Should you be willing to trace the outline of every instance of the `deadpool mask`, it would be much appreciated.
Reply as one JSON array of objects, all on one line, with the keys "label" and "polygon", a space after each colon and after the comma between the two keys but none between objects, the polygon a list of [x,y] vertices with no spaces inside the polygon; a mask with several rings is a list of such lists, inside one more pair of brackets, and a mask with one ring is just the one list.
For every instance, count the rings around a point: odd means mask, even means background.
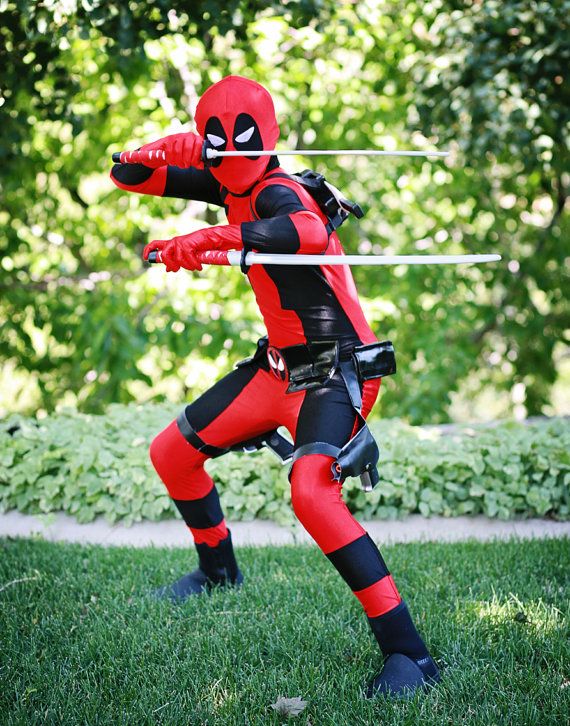
[{"label": "deadpool mask", "polygon": [[271,96],[261,85],[254,81],[238,76],[228,76],[208,88],[202,96],[197,106],[195,118],[198,132],[214,148],[219,151],[227,151],[236,150],[245,152],[243,157],[229,157],[214,159],[210,168],[215,178],[231,192],[239,194],[246,192],[264,173],[271,157],[247,155],[247,151],[260,150],[273,150],[279,135],[279,129]]}]

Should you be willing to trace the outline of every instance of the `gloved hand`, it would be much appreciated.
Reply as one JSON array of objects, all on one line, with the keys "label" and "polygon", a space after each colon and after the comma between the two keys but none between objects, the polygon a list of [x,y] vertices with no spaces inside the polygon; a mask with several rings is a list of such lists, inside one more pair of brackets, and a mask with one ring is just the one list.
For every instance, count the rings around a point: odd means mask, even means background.
[{"label": "gloved hand", "polygon": [[188,270],[201,270],[202,266],[198,256],[200,252],[210,250],[222,250],[241,249],[243,244],[241,237],[241,228],[239,224],[215,226],[196,231],[186,235],[178,236],[168,240],[155,240],[146,245],[143,251],[143,258],[146,262],[151,251],[155,250],[159,252],[158,261],[165,264],[167,272],[176,272],[182,267]]},{"label": "gloved hand", "polygon": [[183,168],[193,167],[198,168],[204,168],[201,156],[203,141],[202,137],[191,132],[170,135],[158,140],[144,145],[135,151],[121,152],[120,163],[143,164],[152,169],[167,165],[171,165]]},{"label": "gloved hand", "polygon": [[196,255],[196,251],[191,245],[184,245],[183,241],[185,237],[176,237],[166,240],[154,240],[150,243],[146,245],[143,251],[143,258],[146,262],[151,251],[158,251],[157,261],[164,264],[167,272],[176,272],[182,267],[189,270],[201,270],[202,266]]}]

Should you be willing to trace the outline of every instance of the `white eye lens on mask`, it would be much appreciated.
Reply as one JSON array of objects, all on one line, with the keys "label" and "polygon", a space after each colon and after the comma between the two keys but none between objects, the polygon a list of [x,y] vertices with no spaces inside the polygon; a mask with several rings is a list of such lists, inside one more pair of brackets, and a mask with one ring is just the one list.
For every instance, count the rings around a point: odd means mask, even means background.
[{"label": "white eye lens on mask", "polygon": [[252,126],[237,136],[235,138],[235,142],[240,143],[244,143],[250,140],[254,132],[254,127]]},{"label": "white eye lens on mask", "polygon": [[214,134],[207,134],[207,140],[213,145],[211,146],[217,147],[222,145],[225,143],[225,139],[222,138]]}]

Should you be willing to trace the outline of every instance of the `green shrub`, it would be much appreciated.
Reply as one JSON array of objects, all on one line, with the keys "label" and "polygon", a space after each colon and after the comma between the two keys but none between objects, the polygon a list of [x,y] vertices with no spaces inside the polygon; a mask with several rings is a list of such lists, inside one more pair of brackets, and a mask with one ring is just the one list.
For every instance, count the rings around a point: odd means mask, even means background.
[{"label": "green shrub", "polygon": [[[392,518],[414,512],[447,516],[481,513],[502,519],[545,515],[561,519],[570,519],[570,420],[553,419],[527,424],[504,423],[492,428],[457,427],[450,433],[440,429],[412,427],[393,419],[371,424],[381,449],[381,482],[371,493],[363,493],[358,480],[348,480],[344,490],[349,509],[364,518]],[[104,417],[67,411],[40,420],[12,416],[0,424],[0,509],[34,513],[65,511],[84,523],[101,514],[111,521],[155,520],[173,516],[174,510],[165,489],[149,463],[148,442],[175,416],[179,406],[149,404],[142,406],[112,405]],[[206,464],[218,486],[228,520],[246,520],[258,517],[285,523],[292,520],[287,469],[270,453],[266,451],[251,455],[231,454]]]}]

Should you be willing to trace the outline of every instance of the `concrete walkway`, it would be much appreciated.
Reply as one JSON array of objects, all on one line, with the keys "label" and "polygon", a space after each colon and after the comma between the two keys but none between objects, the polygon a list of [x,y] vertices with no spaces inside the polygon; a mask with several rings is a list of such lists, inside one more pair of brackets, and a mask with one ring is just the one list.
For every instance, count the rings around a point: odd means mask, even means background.
[{"label": "concrete walkway", "polygon": [[[64,514],[38,516],[24,515],[17,512],[0,513],[0,536],[25,537],[40,536],[49,541],[61,541],[118,546],[187,546],[191,540],[188,532],[180,520],[171,520],[160,522],[141,522],[127,528],[121,524],[111,525],[102,518],[88,524],[78,524],[74,518]],[[395,543],[413,541],[459,541],[468,539],[485,540],[517,537],[521,539],[570,536],[570,522],[555,522],[550,520],[536,519],[505,522],[480,516],[447,518],[440,517],[426,518],[419,515],[412,515],[403,520],[397,521],[376,520],[362,523],[374,539],[382,543]],[[269,521],[257,520],[251,522],[241,522],[229,523],[235,545],[281,545],[312,541],[299,524],[292,528],[283,527]]]}]

